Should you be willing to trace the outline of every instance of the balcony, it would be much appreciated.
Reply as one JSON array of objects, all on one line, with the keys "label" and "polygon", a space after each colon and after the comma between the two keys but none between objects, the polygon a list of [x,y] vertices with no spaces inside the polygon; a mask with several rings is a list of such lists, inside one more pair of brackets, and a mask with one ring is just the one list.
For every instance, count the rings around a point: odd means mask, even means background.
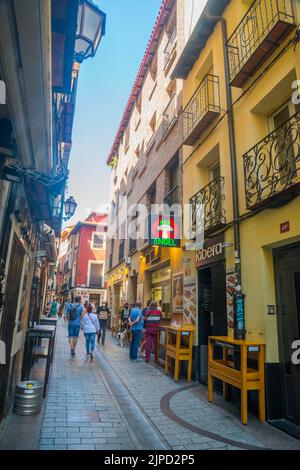
[{"label": "balcony", "polygon": [[162,127],[162,135],[164,136],[177,120],[177,95],[174,95],[171,99],[163,114]]},{"label": "balcony", "polygon": [[177,186],[173,188],[165,198],[164,200],[164,204],[166,204],[170,207],[171,207],[175,204],[180,204],[180,196],[179,187]]},{"label": "balcony", "polygon": [[192,214],[192,229],[194,233],[199,231],[200,228],[199,223],[201,220],[202,213],[204,217],[203,221],[205,234],[214,233],[226,225],[226,211],[224,205],[225,196],[224,191],[225,181],[224,177],[217,177],[197,193],[190,199]]},{"label": "balcony", "polygon": [[65,282],[67,283],[62,284],[61,289],[61,293],[68,292],[69,288],[69,282]]},{"label": "balcony", "polygon": [[245,83],[259,68],[282,42],[285,37],[295,28],[295,20],[293,10],[292,0],[256,0],[246,14],[228,41],[227,44],[230,66],[230,81],[232,86],[241,88]]},{"label": "balcony", "polygon": [[122,262],[124,260],[125,246],[125,241],[123,240],[124,241],[120,241],[119,250],[119,262]]},{"label": "balcony", "polygon": [[170,36],[167,44],[164,51],[164,69],[165,73],[167,73],[171,66],[176,56],[176,48],[177,30],[175,26]]},{"label": "balcony", "polygon": [[219,81],[219,77],[208,74],[202,82],[186,107],[183,114],[183,122],[184,144],[189,145],[194,145],[201,135],[208,127],[211,123],[220,113]]},{"label": "balcony", "polygon": [[133,254],[136,250],[137,246],[137,240],[132,238],[130,238],[129,245],[129,254]]},{"label": "balcony", "polygon": [[298,194],[300,194],[300,112],[298,112],[282,125],[271,133],[258,143],[243,156],[244,162],[244,175],[245,181],[246,203],[247,209],[252,210],[263,207],[274,207],[285,204]]},{"label": "balcony", "polygon": [[91,289],[102,289],[104,287],[103,284],[103,279],[102,277],[97,280],[94,280],[96,279],[90,281],[87,287]]}]

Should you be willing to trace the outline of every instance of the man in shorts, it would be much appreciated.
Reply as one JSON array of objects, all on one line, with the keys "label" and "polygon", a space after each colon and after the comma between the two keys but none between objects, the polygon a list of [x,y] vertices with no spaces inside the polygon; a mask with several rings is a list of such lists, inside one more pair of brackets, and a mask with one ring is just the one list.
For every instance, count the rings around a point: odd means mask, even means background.
[{"label": "man in shorts", "polygon": [[69,342],[71,350],[71,355],[75,356],[75,352],[80,331],[81,320],[81,316],[85,308],[82,306],[81,297],[77,296],[74,304],[70,304],[67,315],[68,324],[68,328]]}]

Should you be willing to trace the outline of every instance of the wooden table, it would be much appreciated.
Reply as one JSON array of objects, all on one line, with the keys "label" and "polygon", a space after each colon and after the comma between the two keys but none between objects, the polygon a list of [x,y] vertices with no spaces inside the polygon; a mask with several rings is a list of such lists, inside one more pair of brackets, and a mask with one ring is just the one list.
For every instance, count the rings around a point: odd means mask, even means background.
[{"label": "wooden table", "polygon": [[[33,359],[46,358],[46,364],[43,395],[45,398],[49,377],[51,364],[53,360],[53,356],[55,339],[56,327],[51,325],[37,325],[31,328],[27,332],[26,342],[25,349],[25,355],[24,370],[22,376],[22,380],[30,380],[30,371]],[[42,346],[41,344],[42,339],[48,339],[48,346]]]},{"label": "wooden table", "polygon": [[[170,358],[174,359],[175,362],[174,379],[177,382],[179,378],[179,374],[180,364],[181,361],[188,361],[187,377],[187,381],[191,381],[192,368],[192,359],[193,337],[195,328],[192,324],[191,326],[181,326],[177,327],[173,326],[161,327],[161,331],[162,330],[166,332],[166,354],[165,371],[166,375],[169,371],[170,363]],[[184,344],[184,338],[188,338],[188,345]]]},{"label": "wooden table", "polygon": [[[265,378],[264,374],[265,358],[265,343],[262,341],[257,342],[253,341],[237,340],[227,337],[209,337],[208,352],[208,400],[212,403],[213,395],[213,381],[215,378],[223,381],[223,396],[227,401],[228,395],[228,384],[240,389],[241,391],[241,419],[243,424],[248,424],[248,410],[247,399],[249,390],[258,390],[259,396],[259,418],[261,422],[265,421]],[[217,358],[215,348],[222,348],[222,358]]]}]

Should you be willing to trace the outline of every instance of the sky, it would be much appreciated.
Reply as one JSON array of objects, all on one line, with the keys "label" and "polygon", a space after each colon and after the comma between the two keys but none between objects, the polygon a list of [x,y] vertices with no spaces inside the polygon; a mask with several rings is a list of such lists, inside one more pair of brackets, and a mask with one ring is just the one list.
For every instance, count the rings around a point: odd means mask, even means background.
[{"label": "sky", "polygon": [[83,62],[79,77],[73,135],[73,144],[69,168],[70,172],[68,187],[68,196],[75,196],[78,206],[74,217],[68,221],[69,225],[85,218],[93,210],[100,211],[108,207],[108,202],[110,178],[110,168],[105,164],[116,133],[152,31],[162,0],[96,0],[95,3],[107,14],[106,33],[99,46],[96,56]]}]

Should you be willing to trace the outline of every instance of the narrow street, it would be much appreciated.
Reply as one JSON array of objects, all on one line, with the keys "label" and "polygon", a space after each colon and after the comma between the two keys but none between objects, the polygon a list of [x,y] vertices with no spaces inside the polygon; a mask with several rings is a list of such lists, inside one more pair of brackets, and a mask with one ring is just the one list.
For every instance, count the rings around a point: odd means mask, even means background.
[{"label": "narrow street", "polygon": [[[231,404],[223,402],[221,397],[216,396],[213,404],[207,403],[207,390],[205,386],[193,383],[190,385],[183,381],[175,384],[172,378],[165,375],[161,369],[143,362],[133,363],[129,360],[127,347],[121,348],[108,332],[106,345],[98,348],[93,361],[85,357],[84,337],[80,338],[76,357],[70,357],[67,336],[67,329],[65,325],[58,325],[55,354],[51,378],[44,408],[40,415],[32,417],[9,415],[0,439],[0,449],[73,450],[198,450],[227,449],[300,449],[300,442],[281,432],[266,423],[261,424],[255,416],[250,415],[248,427],[240,423],[239,410]],[[42,360],[37,374],[42,374]]]}]

